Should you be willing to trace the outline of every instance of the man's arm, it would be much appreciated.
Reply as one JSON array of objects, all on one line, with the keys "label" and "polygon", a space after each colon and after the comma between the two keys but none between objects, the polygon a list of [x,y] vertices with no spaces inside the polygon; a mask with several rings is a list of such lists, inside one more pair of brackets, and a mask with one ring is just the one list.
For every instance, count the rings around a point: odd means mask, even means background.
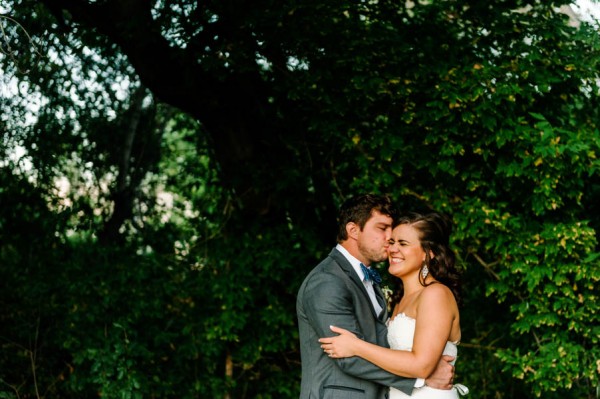
[{"label": "man's arm", "polygon": [[[359,357],[369,361],[393,374],[411,377],[430,378],[430,385],[440,386],[450,381],[453,367],[445,364],[447,362],[440,362],[440,355],[435,353],[419,354],[412,351],[391,349],[374,344],[358,338],[346,330],[331,326],[333,332],[339,334],[338,336],[318,339],[322,346],[333,358],[344,358]],[[450,361],[454,357],[447,356]]]},{"label": "man's arm", "polygon": [[430,288],[423,294],[424,298],[421,302],[417,319],[414,343],[411,351],[394,350],[360,339],[356,335],[335,326],[331,329],[340,336],[319,339],[323,347],[333,353],[335,358],[348,358],[359,357],[366,360],[391,373],[402,376],[428,378],[428,385],[440,389],[450,389],[453,375],[453,366],[440,359],[446,343],[446,338],[450,333],[450,329],[455,317],[447,302],[445,294],[451,294],[446,287],[439,286]]},{"label": "man's arm", "polygon": [[[314,280],[308,284],[303,296],[303,303],[309,322],[314,329],[316,334],[314,345],[320,350],[320,345],[317,337],[332,336],[330,326],[334,325],[348,329],[362,339],[365,338],[356,314],[356,307],[361,305],[353,303],[354,298],[342,277],[331,276],[313,276]],[[359,357],[342,359],[330,359],[345,373],[355,377],[368,380],[386,386],[392,386],[408,394],[412,392],[415,383],[415,379],[409,379],[392,374]],[[366,317],[373,317],[369,312]],[[385,329],[385,325],[380,327]]]}]

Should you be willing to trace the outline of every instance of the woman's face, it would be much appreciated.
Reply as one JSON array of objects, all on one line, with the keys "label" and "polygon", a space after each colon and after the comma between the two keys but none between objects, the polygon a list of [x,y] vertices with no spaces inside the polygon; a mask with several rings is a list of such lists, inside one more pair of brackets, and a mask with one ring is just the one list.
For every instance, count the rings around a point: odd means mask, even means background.
[{"label": "woman's face", "polygon": [[415,228],[407,224],[403,224],[395,227],[392,232],[392,236],[388,250],[389,267],[388,269],[389,273],[397,277],[404,278],[414,274],[418,275],[420,269],[426,257],[425,251],[422,249],[418,232]]}]

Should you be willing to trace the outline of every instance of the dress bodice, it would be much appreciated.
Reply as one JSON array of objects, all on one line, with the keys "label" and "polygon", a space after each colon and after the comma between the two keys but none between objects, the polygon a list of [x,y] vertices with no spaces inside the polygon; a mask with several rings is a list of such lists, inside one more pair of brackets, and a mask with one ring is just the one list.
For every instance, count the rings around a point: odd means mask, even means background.
[{"label": "dress bodice", "polygon": [[[388,341],[391,348],[399,350],[411,351],[413,344],[415,330],[416,320],[407,316],[403,313],[400,313],[392,319],[388,321]],[[443,351],[443,355],[449,355],[455,357],[457,356],[457,342],[452,342],[448,341]]]},{"label": "dress bodice", "polygon": [[[416,320],[407,316],[402,312],[392,319],[388,321],[388,341],[391,349],[411,351],[412,349],[416,325]],[[413,389],[411,397],[394,388],[390,388],[389,399],[458,399],[460,395],[468,394],[468,389],[464,386],[460,384],[456,384],[452,390],[440,390],[425,386]],[[452,342],[448,341],[445,346],[442,354],[453,356],[456,360],[458,342]]]}]

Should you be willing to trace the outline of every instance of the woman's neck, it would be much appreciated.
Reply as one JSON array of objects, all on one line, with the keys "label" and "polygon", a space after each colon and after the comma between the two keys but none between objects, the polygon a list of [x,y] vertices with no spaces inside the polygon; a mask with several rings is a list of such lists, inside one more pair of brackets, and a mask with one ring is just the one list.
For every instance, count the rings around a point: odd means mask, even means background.
[{"label": "woman's neck", "polygon": [[410,278],[402,279],[402,281],[404,289],[404,297],[407,297],[421,291],[425,288],[415,276],[413,274],[412,278]]}]

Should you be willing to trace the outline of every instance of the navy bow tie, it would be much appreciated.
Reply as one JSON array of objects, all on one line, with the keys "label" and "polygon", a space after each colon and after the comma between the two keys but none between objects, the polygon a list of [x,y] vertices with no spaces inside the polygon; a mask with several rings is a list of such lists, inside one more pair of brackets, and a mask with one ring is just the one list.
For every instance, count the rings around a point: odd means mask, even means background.
[{"label": "navy bow tie", "polygon": [[360,265],[362,270],[365,277],[365,281],[369,281],[370,280],[375,284],[379,284],[383,281],[379,273],[374,269],[370,267],[366,267],[365,265],[361,263]]}]

